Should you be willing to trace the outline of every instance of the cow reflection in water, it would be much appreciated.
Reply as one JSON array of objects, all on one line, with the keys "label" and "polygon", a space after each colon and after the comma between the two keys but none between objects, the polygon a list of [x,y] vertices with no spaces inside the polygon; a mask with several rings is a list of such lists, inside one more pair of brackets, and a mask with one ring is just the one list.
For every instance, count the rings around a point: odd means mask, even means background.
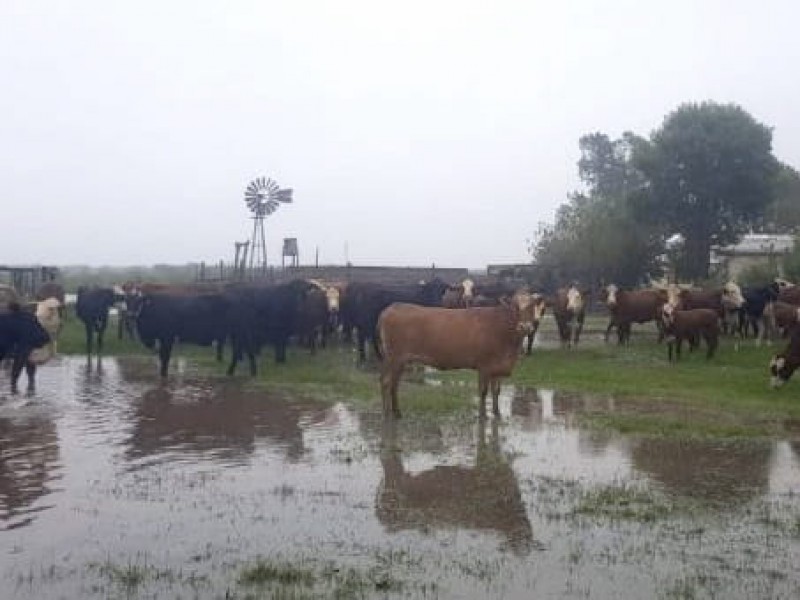
[{"label": "cow reflection in water", "polygon": [[171,452],[180,452],[225,461],[241,459],[254,453],[257,441],[261,438],[284,450],[289,460],[297,460],[306,453],[301,422],[315,423],[325,418],[326,404],[310,401],[296,402],[243,392],[237,385],[213,389],[187,385],[185,381],[179,389],[172,391],[164,386],[149,390],[135,406],[134,425],[126,456],[134,459]]},{"label": "cow reflection in water", "polygon": [[486,421],[480,420],[475,467],[441,465],[413,475],[405,471],[402,460],[402,451],[397,441],[395,422],[386,422],[380,459],[385,477],[379,489],[376,504],[376,513],[379,520],[390,532],[416,528],[423,531],[430,527],[446,527],[495,531],[505,537],[503,545],[519,555],[527,554],[533,546],[533,534],[516,476],[506,456],[502,453],[498,437],[498,424],[495,419],[491,424],[491,441],[486,442]]},{"label": "cow reflection in water", "polygon": [[666,487],[668,492],[713,505],[729,505],[742,504],[764,493],[768,489],[772,449],[772,442],[758,440],[726,441],[643,439],[632,449],[632,462],[637,469],[648,474]]},{"label": "cow reflection in water", "polygon": [[0,510],[0,530],[12,529],[24,526],[32,522],[36,513],[50,507],[46,506],[33,507],[37,500],[51,492],[52,482],[58,478],[59,448],[55,424],[50,419],[37,417],[29,419],[14,419],[0,418]]}]

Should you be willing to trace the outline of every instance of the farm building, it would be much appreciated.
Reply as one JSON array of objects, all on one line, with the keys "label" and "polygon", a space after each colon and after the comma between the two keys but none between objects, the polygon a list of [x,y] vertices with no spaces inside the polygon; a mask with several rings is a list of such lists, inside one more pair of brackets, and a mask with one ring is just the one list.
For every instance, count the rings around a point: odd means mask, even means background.
[{"label": "farm building", "polygon": [[794,249],[795,237],[790,234],[745,234],[738,243],[727,246],[712,249],[711,262],[724,270],[728,276],[735,279],[745,271],[754,267],[765,267],[774,265],[780,275],[783,275],[783,257]]}]

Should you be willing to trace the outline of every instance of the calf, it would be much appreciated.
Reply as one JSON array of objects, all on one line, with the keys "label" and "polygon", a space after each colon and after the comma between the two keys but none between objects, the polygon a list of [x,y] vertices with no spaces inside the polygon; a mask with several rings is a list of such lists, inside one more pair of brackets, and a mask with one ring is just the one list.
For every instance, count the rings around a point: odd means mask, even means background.
[{"label": "calf", "polygon": [[482,415],[484,414],[487,394],[491,387],[494,414],[499,414],[498,401],[501,377],[510,376],[518,358],[521,341],[534,327],[534,323],[540,318],[543,302],[536,303],[529,294],[517,294],[510,303],[492,307],[477,307],[461,309],[452,309],[425,307],[402,303],[391,304],[380,316],[378,326],[384,357],[380,378],[384,414],[399,416],[397,393],[400,377],[406,364],[416,362],[442,370],[459,369],[472,369],[477,371]]},{"label": "calf", "polygon": [[0,314],[0,364],[6,356],[12,356],[11,383],[11,392],[16,394],[18,380],[24,366],[28,377],[28,388],[31,392],[35,387],[35,363],[30,361],[30,355],[34,350],[43,346],[50,341],[50,337],[34,315],[24,311],[15,302],[8,306],[8,311]]},{"label": "calf", "polygon": [[782,353],[777,354],[771,359],[769,367],[771,387],[776,388],[780,387],[788,381],[794,372],[800,365],[800,327],[795,327],[792,331],[789,343]]},{"label": "calf", "polygon": [[676,286],[671,286],[668,290],[668,304],[672,305],[681,310],[687,310],[704,308],[715,310],[727,333],[730,313],[740,310],[746,302],[739,287],[734,281],[729,281],[719,289],[707,290],[701,290],[681,289]]},{"label": "calf", "polygon": [[610,320],[605,333],[605,341],[607,342],[612,329],[616,327],[619,344],[626,344],[630,343],[631,327],[632,323],[644,323],[654,320],[659,331],[659,341],[663,336],[661,309],[667,301],[667,290],[654,289],[634,290],[630,291],[622,290],[612,283],[602,290],[601,297],[608,308],[610,315]]},{"label": "calf", "polygon": [[712,358],[717,347],[720,327],[719,318],[717,311],[710,309],[677,310],[674,306],[667,304],[662,309],[664,329],[668,344],[668,360],[673,361],[673,345],[675,349],[675,359],[679,361],[683,341],[688,340],[692,348],[701,335],[705,340],[707,347],[707,358]]},{"label": "calf", "polygon": [[562,346],[574,346],[578,344],[585,317],[585,294],[578,289],[575,284],[568,288],[562,288],[557,291],[555,297],[551,302],[553,311],[553,315],[557,325]]}]

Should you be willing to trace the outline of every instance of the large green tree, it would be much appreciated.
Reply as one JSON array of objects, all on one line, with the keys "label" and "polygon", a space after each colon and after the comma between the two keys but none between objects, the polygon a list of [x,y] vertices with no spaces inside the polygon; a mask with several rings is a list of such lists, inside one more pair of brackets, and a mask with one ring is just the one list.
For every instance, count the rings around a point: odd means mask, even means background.
[{"label": "large green tree", "polygon": [[789,165],[781,164],[774,179],[774,199],[766,208],[763,221],[759,226],[759,230],[769,233],[800,233],[800,173]]},{"label": "large green tree", "polygon": [[531,250],[537,264],[551,275],[552,280],[562,283],[574,279],[591,285],[602,279],[632,286],[643,279],[648,273],[653,271],[655,258],[658,252],[654,247],[650,229],[637,223],[628,203],[629,194],[643,186],[644,178],[631,162],[633,148],[644,140],[628,132],[619,139],[614,140],[601,133],[591,133],[579,139],[581,155],[578,165],[579,175],[586,189],[569,195],[567,201],[558,208],[554,225],[541,225]]},{"label": "large green tree", "polygon": [[679,232],[685,240],[679,276],[690,279],[705,279],[708,275],[711,245],[733,243],[761,217],[773,197],[775,176],[778,164],[771,151],[772,134],[770,129],[759,122],[737,105],[705,102],[698,104],[684,104],[666,117],[661,127],[652,134],[649,141],[634,144],[632,164],[646,177],[648,185],[635,195],[640,219],[655,226],[663,236]]}]

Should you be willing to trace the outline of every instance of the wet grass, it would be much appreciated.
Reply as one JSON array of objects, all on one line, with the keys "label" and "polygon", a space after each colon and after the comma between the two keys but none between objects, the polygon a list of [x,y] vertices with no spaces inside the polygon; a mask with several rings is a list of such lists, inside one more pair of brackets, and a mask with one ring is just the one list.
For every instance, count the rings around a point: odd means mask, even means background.
[{"label": "wet grass", "polygon": [[[767,363],[783,342],[770,347],[756,347],[753,339],[737,344],[730,337],[722,340],[716,356],[706,361],[703,350],[692,353],[685,350],[681,363],[668,363],[665,346],[656,344],[653,326],[640,326],[628,347],[597,342],[606,320],[601,316],[588,319],[583,344],[575,349],[560,349],[554,344],[534,350],[533,356],[521,358],[511,381],[518,385],[626,400],[626,407],[612,411],[585,412],[583,419],[594,426],[650,435],[734,437],[783,436],[800,430],[800,403],[796,391],[800,381],[792,381],[780,390],[770,390],[767,384]],[[259,358],[259,375],[251,385],[324,401],[350,401],[381,410],[377,363],[358,366],[355,353],[349,345],[335,344],[313,355],[303,348],[290,348],[287,364],[275,365],[272,350],[267,348]],[[438,415],[473,411],[477,388],[475,372],[465,371],[424,374],[420,369],[405,373],[400,388],[400,409],[407,414]],[[225,378],[226,363],[217,363],[212,349],[178,345],[174,355],[190,358],[202,372]],[[152,355],[141,343],[116,339],[116,322],[111,318],[104,355]],[[83,354],[85,342],[80,324],[74,317],[64,325],[58,349],[63,354]],[[552,323],[544,322],[541,335],[548,340],[555,338]],[[237,378],[247,378],[245,365],[240,365]]]},{"label": "wet grass", "polygon": [[380,564],[365,569],[341,566],[335,563],[318,564],[302,561],[298,564],[280,559],[259,558],[253,563],[240,568],[237,581],[239,585],[249,589],[257,589],[261,592],[268,591],[270,598],[322,598],[347,599],[372,597],[376,594],[396,593],[405,589],[406,584],[392,575],[386,567]]},{"label": "wet grass", "polygon": [[678,507],[670,500],[644,488],[639,488],[626,484],[619,484],[583,491],[573,512],[576,515],[630,520],[638,522],[651,522],[670,516],[680,510],[684,510],[688,507]]},{"label": "wet grass", "polygon": [[102,563],[89,563],[89,570],[97,573],[102,578],[127,594],[135,594],[143,587],[152,582],[165,583],[172,585],[186,585],[196,589],[208,585],[208,579],[204,576],[198,576],[193,573],[187,575],[182,571],[176,571],[166,568],[159,568],[145,561],[136,561],[121,565],[108,560]]},{"label": "wet grass", "polygon": [[584,393],[624,399],[639,405],[639,411],[588,415],[596,424],[628,432],[668,435],[705,435],[719,437],[782,435],[800,419],[800,403],[796,389],[800,383],[793,380],[780,390],[769,389],[767,368],[771,356],[786,344],[780,341],[771,346],[757,347],[752,338],[739,343],[731,338],[723,338],[714,359],[706,360],[704,348],[691,353],[685,349],[681,362],[668,363],[666,346],[655,343],[655,332],[645,325],[629,346],[598,344],[596,340],[602,320],[596,317],[587,332],[595,337],[594,342],[575,349],[541,349],[518,366],[513,378],[514,382],[526,386]]}]

